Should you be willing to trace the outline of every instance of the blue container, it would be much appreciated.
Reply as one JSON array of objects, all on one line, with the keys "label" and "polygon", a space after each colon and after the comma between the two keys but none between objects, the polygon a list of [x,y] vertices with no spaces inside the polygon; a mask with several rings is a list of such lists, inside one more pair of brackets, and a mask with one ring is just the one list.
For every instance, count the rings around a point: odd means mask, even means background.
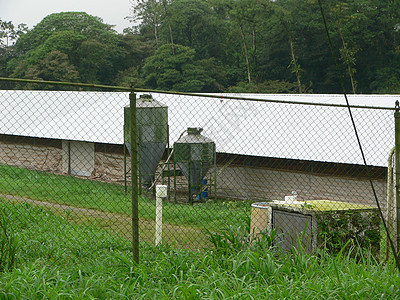
[{"label": "blue container", "polygon": [[[206,188],[201,194],[202,200],[207,200],[208,196],[208,188]],[[203,179],[201,182],[202,187],[205,187],[203,186],[207,185],[207,179]],[[198,200],[200,200],[200,195],[199,195],[195,198]]]}]

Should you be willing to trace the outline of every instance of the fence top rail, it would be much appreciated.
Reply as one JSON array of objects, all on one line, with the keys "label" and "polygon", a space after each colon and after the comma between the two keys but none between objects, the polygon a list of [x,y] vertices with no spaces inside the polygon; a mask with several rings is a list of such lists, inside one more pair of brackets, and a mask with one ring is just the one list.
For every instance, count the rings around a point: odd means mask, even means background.
[{"label": "fence top rail", "polygon": [[[229,100],[238,100],[258,102],[265,102],[283,104],[305,105],[312,106],[321,106],[330,107],[347,108],[347,104],[324,103],[301,101],[280,100],[272,99],[232,96],[228,94],[216,94],[196,93],[184,92],[170,91],[136,88],[132,87],[116,86],[83,83],[63,82],[54,81],[36,80],[29,79],[9,78],[0,77],[0,81],[27,83],[50,85],[58,85],[78,87],[91,88],[105,89],[117,91],[132,92],[156,93],[200,97]],[[395,111],[395,106],[391,107],[355,105],[350,105],[351,108],[364,109],[386,110]]]}]

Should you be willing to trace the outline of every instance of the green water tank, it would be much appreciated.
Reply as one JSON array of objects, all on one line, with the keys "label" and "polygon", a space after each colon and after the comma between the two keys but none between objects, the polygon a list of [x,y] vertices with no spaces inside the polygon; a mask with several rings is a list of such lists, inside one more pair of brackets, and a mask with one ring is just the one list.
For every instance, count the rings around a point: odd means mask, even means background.
[{"label": "green water tank", "polygon": [[[147,186],[151,185],[156,170],[168,143],[168,107],[165,105],[153,99],[152,95],[142,95],[136,100],[137,120],[138,165],[141,182],[143,185]],[[130,135],[130,107],[126,106],[124,109],[124,142],[129,152],[131,152]]]}]

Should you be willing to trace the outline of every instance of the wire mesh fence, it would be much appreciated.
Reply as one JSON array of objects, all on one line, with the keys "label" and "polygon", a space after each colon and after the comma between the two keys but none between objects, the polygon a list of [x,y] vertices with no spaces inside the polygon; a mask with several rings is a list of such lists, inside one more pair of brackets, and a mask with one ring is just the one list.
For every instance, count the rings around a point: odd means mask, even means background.
[{"label": "wire mesh fence", "polygon": [[[129,92],[79,91],[22,91],[8,90],[0,92],[0,196],[2,202],[24,208],[27,204],[47,211],[63,220],[61,224],[76,224],[110,234],[117,239],[132,239],[131,153],[138,168],[139,193],[138,204],[140,243],[166,243],[178,248],[201,249],[215,246],[216,238],[233,243],[237,240],[248,241],[276,232],[276,243],[287,252],[300,241],[305,249],[310,252],[322,246],[336,252],[351,239],[358,245],[381,255],[387,247],[377,205],[346,108],[338,104],[341,98],[308,96],[309,104],[301,96],[245,95],[238,99],[223,95],[188,95],[157,93],[136,93],[136,132],[137,149],[132,148]],[[392,98],[376,103],[388,108],[356,107],[352,110],[380,206],[392,233],[396,231],[393,168],[388,169],[389,155],[395,144],[394,111]],[[42,230],[40,220],[31,220],[37,230]]]}]

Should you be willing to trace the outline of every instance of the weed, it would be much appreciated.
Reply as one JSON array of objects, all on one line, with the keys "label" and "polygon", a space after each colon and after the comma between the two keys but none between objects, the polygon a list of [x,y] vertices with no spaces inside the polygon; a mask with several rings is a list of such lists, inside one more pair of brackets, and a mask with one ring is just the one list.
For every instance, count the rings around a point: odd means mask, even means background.
[{"label": "weed", "polygon": [[332,256],[322,249],[318,249],[319,255],[313,256],[296,250],[292,253],[282,256],[274,248],[257,246],[257,240],[247,239],[249,232],[244,219],[241,229],[232,228],[232,233],[227,233],[230,238],[234,236],[239,241],[247,241],[240,248],[237,241],[237,249],[232,249],[223,253],[216,250],[192,251],[175,249],[165,244],[159,247],[144,243],[140,245],[140,264],[132,263],[131,242],[117,238],[100,229],[89,226],[72,224],[66,220],[42,208],[25,205],[0,204],[14,230],[19,232],[20,243],[17,253],[18,261],[25,261],[19,268],[9,269],[0,274],[0,298],[9,299],[99,299],[258,299],[397,299],[400,293],[400,277],[393,264],[380,265],[367,253],[356,254],[362,256],[363,260],[355,260],[343,250],[337,256]]},{"label": "weed", "polygon": [[231,225],[224,229],[219,232],[212,232],[209,230],[205,230],[207,236],[212,245],[215,247],[216,251],[224,254],[238,252],[247,249],[261,249],[266,250],[270,249],[273,245],[274,240],[276,235],[276,231],[267,232],[267,230],[261,231],[256,234],[250,232],[250,217],[246,217],[242,219],[243,224],[236,226]]},{"label": "weed", "polygon": [[18,248],[18,242],[17,237],[10,226],[10,221],[7,217],[7,212],[4,208],[0,208],[0,272],[3,272],[9,270],[15,266],[16,260],[16,255]]}]

